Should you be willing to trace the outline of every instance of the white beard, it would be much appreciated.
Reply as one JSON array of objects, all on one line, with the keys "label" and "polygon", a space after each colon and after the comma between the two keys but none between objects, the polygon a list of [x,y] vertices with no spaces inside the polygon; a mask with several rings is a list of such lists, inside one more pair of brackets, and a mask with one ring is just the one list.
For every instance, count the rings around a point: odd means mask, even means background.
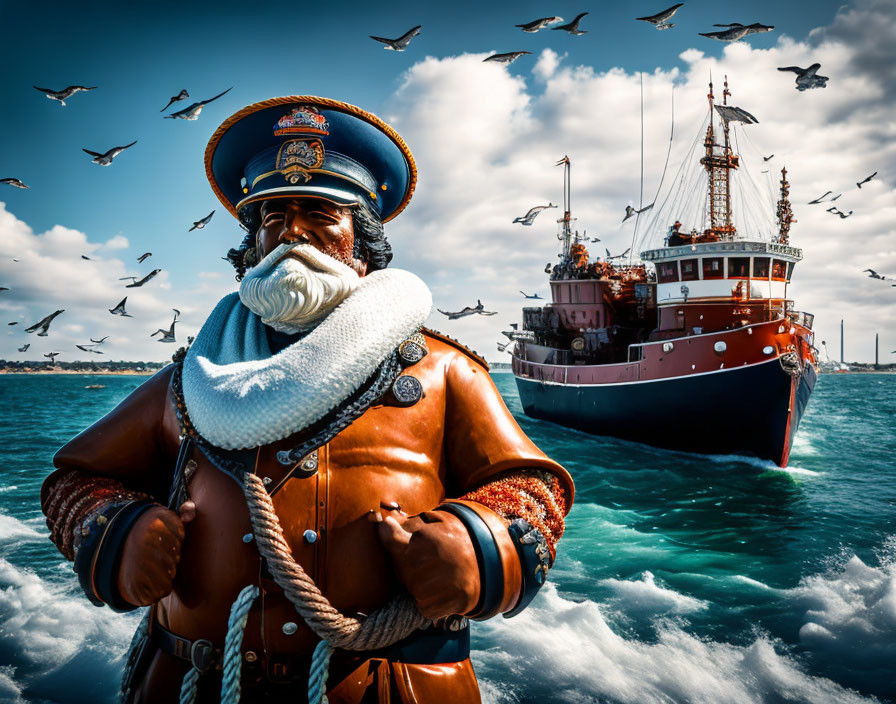
[{"label": "white beard", "polygon": [[239,296],[243,304],[261,318],[262,322],[281,332],[294,333],[306,331],[314,327],[353,292],[361,282],[358,274],[351,268],[308,244],[281,244],[245,275],[240,285]]}]

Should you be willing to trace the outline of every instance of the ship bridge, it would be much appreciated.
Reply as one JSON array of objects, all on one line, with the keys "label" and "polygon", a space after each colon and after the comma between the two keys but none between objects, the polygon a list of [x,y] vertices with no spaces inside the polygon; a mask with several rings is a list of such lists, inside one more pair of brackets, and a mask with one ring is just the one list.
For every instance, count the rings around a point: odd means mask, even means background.
[{"label": "ship bridge", "polygon": [[657,302],[658,306],[678,304],[699,299],[778,300],[787,299],[787,289],[795,264],[803,258],[801,249],[784,244],[762,241],[737,240],[698,243],[647,250],[640,254],[642,260],[655,264],[657,279]]}]

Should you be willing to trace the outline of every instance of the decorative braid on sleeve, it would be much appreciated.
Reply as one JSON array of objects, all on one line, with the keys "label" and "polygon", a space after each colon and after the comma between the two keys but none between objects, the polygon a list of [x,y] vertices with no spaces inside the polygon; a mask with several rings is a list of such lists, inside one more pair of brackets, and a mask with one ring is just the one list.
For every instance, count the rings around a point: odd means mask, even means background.
[{"label": "decorative braid on sleeve", "polygon": [[66,559],[73,562],[80,542],[82,525],[88,521],[90,517],[101,513],[108,505],[132,501],[153,500],[149,495],[128,489],[118,481],[109,478],[90,475],[77,470],[59,471],[50,486],[45,487],[43,509],[46,516],[46,522],[51,534],[50,538]]},{"label": "decorative braid on sleeve", "polygon": [[500,515],[505,520],[509,522],[517,518],[522,518],[543,534],[550,550],[552,562],[556,555],[555,548],[564,531],[564,518],[569,511],[568,500],[559,480],[549,472],[535,469],[526,469],[511,472],[496,480],[485,484],[459,498],[478,502]]}]

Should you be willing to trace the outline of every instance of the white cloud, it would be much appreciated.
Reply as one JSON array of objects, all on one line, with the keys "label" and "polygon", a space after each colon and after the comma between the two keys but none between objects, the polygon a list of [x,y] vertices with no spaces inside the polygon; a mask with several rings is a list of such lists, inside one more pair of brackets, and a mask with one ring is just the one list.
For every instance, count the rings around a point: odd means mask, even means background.
[{"label": "white cloud", "polygon": [[[419,272],[432,287],[437,307],[455,311],[480,299],[500,316],[450,321],[436,313],[429,322],[498,360],[495,343],[509,322],[519,320],[524,301],[518,290],[550,296],[544,266],[557,260],[556,211],[544,211],[530,228],[511,223],[533,205],[561,201],[561,170],[552,165],[566,153],[572,160],[572,208],[578,227],[603,240],[592,253],[621,252],[632,243],[632,222],[620,225],[625,205],[639,202],[640,122],[639,75],[617,68],[601,72],[567,63],[547,49],[535,61],[535,86],[476,55],[425,59],[409,68],[386,110],[414,153],[421,178],[409,209],[386,229],[396,251],[395,265]],[[669,139],[671,93],[675,87],[675,141],[667,179],[672,177],[707,113],[707,82],[711,72],[720,96],[722,77],[728,75],[733,95],[730,102],[756,114],[760,123],[738,130],[747,167],[756,176],[766,168],[775,174],[786,164],[796,219],[790,241],[804,251],[792,291],[798,308],[816,314],[817,339],[837,340],[840,318],[847,319],[846,359],[872,359],[875,332],[880,330],[886,352],[896,347],[896,290],[861,273],[869,267],[896,277],[896,124],[891,117],[896,106],[896,48],[891,40],[896,32],[896,4],[891,0],[863,0],[802,42],[783,35],[770,49],[757,49],[742,41],[727,46],[720,60],[692,48],[681,51],[682,68],[659,69],[644,76],[645,154],[644,202],[650,202],[659,179]],[[777,72],[778,66],[820,64],[830,80],[826,89],[797,92],[792,73]],[[845,221],[808,202],[828,190],[844,194],[836,205],[853,215]],[[650,238],[657,245],[668,223],[658,222]],[[875,170],[879,175],[859,191],[854,184]],[[776,154],[766,166],[758,156]]]},{"label": "white cloud", "polygon": [[112,250],[127,249],[130,245],[129,240],[120,233],[114,236],[105,242],[102,247],[107,250]]}]

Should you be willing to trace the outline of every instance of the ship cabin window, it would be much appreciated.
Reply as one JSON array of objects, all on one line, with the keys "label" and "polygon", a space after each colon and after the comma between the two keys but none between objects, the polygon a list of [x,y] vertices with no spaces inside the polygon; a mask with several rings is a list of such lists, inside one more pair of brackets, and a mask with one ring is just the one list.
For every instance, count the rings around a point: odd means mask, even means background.
[{"label": "ship cabin window", "polygon": [[724,278],[723,269],[723,258],[719,257],[712,257],[702,259],[703,267],[703,279],[719,279]]},{"label": "ship cabin window", "polygon": [[663,262],[658,264],[657,269],[657,279],[659,283],[679,282],[678,262],[672,262]]},{"label": "ship cabin window", "polygon": [[769,279],[770,261],[769,257],[755,257],[753,260],[753,278],[764,279]]},{"label": "ship cabin window", "polygon": [[750,257],[728,257],[728,278],[746,279],[750,277]]},{"label": "ship cabin window", "polygon": [[787,273],[787,262],[782,260],[774,259],[772,263],[772,280],[785,281]]},{"label": "ship cabin window", "polygon": [[689,281],[698,280],[699,278],[698,259],[687,259],[680,261],[681,277],[681,281]]},{"label": "ship cabin window", "polygon": [[790,281],[792,277],[792,273],[795,266],[795,262],[790,262],[788,265],[787,277],[787,281]]}]

